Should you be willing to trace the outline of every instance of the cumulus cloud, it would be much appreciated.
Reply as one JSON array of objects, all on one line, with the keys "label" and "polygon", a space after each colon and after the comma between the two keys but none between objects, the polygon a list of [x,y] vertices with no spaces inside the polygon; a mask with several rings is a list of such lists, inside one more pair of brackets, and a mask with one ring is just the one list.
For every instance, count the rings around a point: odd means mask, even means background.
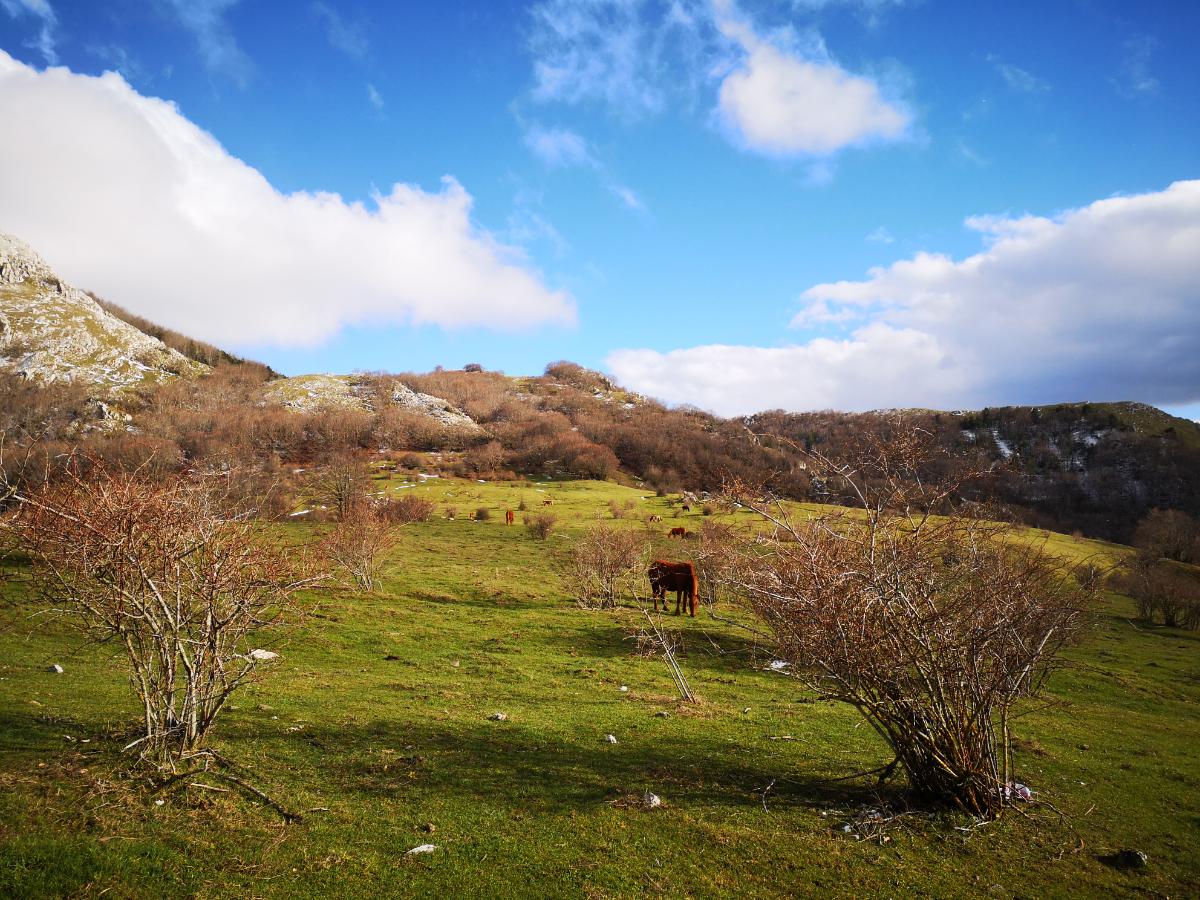
[{"label": "cumulus cloud", "polygon": [[[502,243],[472,221],[472,197],[450,176],[436,192],[401,183],[367,203],[348,202],[333,193],[279,193],[259,171],[230,155],[214,138],[184,117],[173,103],[137,94],[118,73],[89,78],[64,69],[34,70],[0,51],[0,121],[21,123],[22,140],[0,142],[0,227],[33,244],[64,277],[164,324],[205,339],[233,345],[317,343],[350,323],[428,323],[445,327],[478,326],[508,329],[575,321],[571,297],[547,287],[520,249]],[[70,122],[72,138],[63,140],[63,121]]]},{"label": "cumulus cloud", "polygon": [[609,356],[609,367],[625,384],[672,402],[691,402],[730,415],[767,407],[865,409],[896,406],[956,408],[1011,403],[1131,399],[1178,406],[1200,401],[1200,359],[1195,352],[1200,316],[1200,181],[1183,181],[1158,192],[1109,198],[1054,216],[979,216],[966,221],[986,247],[961,261],[928,251],[870,272],[865,280],[819,284],[804,291],[796,325],[831,324],[842,332],[779,348],[712,346],[671,351],[623,350]]},{"label": "cumulus cloud", "polygon": [[21,19],[27,16],[39,21],[37,36],[26,44],[39,52],[48,64],[57,64],[58,58],[55,43],[55,33],[57,26],[57,18],[53,8],[47,0],[0,0],[0,6],[12,19]]},{"label": "cumulus cloud", "polygon": [[745,56],[723,80],[718,91],[717,115],[735,142],[748,149],[772,156],[824,156],[848,146],[900,139],[906,135],[913,118],[899,104],[885,99],[878,83],[868,77],[851,74],[830,59],[819,41],[804,52],[761,38],[748,23],[737,17],[730,0],[716,0],[721,32],[740,47]]},{"label": "cumulus cloud", "polygon": [[192,33],[206,68],[229,78],[236,84],[243,87],[248,84],[254,69],[252,62],[239,46],[225,18],[225,12],[238,4],[241,0],[161,0],[165,7],[181,25]]}]

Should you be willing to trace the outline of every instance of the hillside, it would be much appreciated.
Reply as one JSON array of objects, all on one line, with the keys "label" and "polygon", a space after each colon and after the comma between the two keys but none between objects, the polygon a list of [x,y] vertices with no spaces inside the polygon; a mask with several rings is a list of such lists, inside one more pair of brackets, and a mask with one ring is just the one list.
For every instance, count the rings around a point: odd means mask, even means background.
[{"label": "hillside", "polygon": [[180,375],[199,375],[208,369],[104,310],[93,298],[62,280],[30,247],[10,235],[0,233],[0,367],[42,383],[69,380],[85,385],[97,398],[116,399],[131,389],[152,387]]},{"label": "hillside", "polygon": [[[441,450],[454,453],[455,475],[510,477],[524,475],[638,480],[653,491],[717,490],[733,479],[798,500],[832,500],[808,478],[802,451],[815,450],[838,455],[865,432],[886,433],[898,411],[857,414],[773,411],[727,420],[692,408],[670,408],[622,387],[603,374],[563,361],[549,364],[543,375],[514,377],[473,366],[425,373],[278,376],[269,369],[171,331],[65,284],[32,250],[12,237],[0,238],[0,367],[38,384],[72,381],[96,400],[117,401],[137,439],[120,445],[118,458],[135,465],[149,453],[184,465],[209,458],[300,462],[334,453]],[[950,412],[911,410],[898,412],[936,436],[950,467],[983,463],[995,469],[988,489],[1017,522],[1115,540],[1128,540],[1138,519],[1152,508],[1173,508],[1200,516],[1200,426],[1140,403],[1074,403]],[[27,408],[0,418],[36,432],[28,421],[64,405],[55,398],[35,398],[26,392],[8,401]]]},{"label": "hillside", "polygon": [[[592,481],[490,482],[391,476],[372,483],[390,495],[424,495],[438,506],[432,520],[407,526],[376,595],[322,588],[308,620],[271,647],[281,655],[263,679],[243,690],[223,715],[214,744],[256,786],[305,818],[290,825],[252,798],[189,786],[217,782],[198,776],[152,791],[121,775],[137,703],[109,648],[83,645],[62,619],[33,615],[17,560],[9,564],[0,611],[0,892],[7,896],[472,896],[553,897],[1196,896],[1200,702],[1194,634],[1138,622],[1130,599],[1110,594],[1086,640],[1051,681],[1048,700],[1015,719],[1017,773],[1065,819],[1044,808],[1021,810],[983,827],[967,816],[909,811],[896,783],[877,791],[874,777],[846,778],[889,761],[887,746],[850,708],[823,702],[771,667],[769,649],[702,609],[695,620],[665,617],[661,624],[679,634],[681,664],[700,702],[680,703],[663,660],[639,652],[636,636],[648,623],[632,602],[607,612],[576,607],[555,556],[594,523],[643,531],[643,515],[697,530],[711,518],[635,489]],[[547,542],[503,523],[502,510],[551,498],[560,526]],[[1109,562],[1121,549],[1053,535],[1052,552]],[[1123,873],[1100,858],[1127,846],[1149,854],[1148,869]],[[292,542],[312,539],[322,526],[279,526]],[[883,805],[905,814],[877,829],[870,816]],[[658,533],[655,553],[691,552]],[[646,790],[663,800],[655,810],[640,804]],[[406,851],[428,842],[436,851],[406,858]],[[480,507],[492,511],[487,522],[466,517]]]}]

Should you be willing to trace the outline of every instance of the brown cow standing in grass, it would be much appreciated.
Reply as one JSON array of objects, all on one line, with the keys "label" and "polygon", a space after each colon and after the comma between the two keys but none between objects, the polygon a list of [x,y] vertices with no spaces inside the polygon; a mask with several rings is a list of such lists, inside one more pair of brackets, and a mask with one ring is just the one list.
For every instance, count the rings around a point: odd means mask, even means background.
[{"label": "brown cow standing in grass", "polygon": [[694,618],[696,610],[696,599],[698,595],[698,581],[693,563],[662,560],[654,560],[650,566],[647,573],[650,581],[655,611],[658,611],[658,599],[662,597],[664,614],[667,609],[667,591],[676,592],[676,615],[680,615],[680,604],[682,600],[684,608],[690,610],[690,615]]},{"label": "brown cow standing in grass", "polygon": [[686,534],[686,528],[682,527],[673,527],[668,534],[668,538],[683,538]]},{"label": "brown cow standing in grass", "polygon": [[515,515],[513,510],[509,509],[505,513],[505,524],[510,525],[514,524],[515,519]]}]

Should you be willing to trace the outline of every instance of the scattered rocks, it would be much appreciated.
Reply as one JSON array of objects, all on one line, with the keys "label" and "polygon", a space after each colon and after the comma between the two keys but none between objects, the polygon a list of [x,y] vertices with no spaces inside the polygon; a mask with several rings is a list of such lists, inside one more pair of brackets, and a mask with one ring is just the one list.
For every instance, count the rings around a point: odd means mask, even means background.
[{"label": "scattered rocks", "polygon": [[47,671],[57,674],[64,674],[64,668],[60,665],[56,663],[49,666]]},{"label": "scattered rocks", "polygon": [[496,712],[488,716],[488,719],[492,721],[501,721],[499,722],[507,721],[509,717],[506,713],[500,712]]},{"label": "scattered rocks", "polygon": [[1101,861],[1115,868],[1123,870],[1139,870],[1148,868],[1149,858],[1145,852],[1135,849],[1127,848],[1116,852],[1098,857]]}]

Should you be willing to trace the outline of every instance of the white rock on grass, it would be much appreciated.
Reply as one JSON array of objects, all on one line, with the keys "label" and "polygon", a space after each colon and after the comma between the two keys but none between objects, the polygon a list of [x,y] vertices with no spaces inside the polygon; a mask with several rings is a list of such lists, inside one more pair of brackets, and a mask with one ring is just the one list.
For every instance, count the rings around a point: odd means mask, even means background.
[{"label": "white rock on grass", "polygon": [[405,855],[409,856],[432,853],[437,849],[436,845],[426,843],[417,846],[407,851]]},{"label": "white rock on grass", "polygon": [[648,809],[653,809],[662,806],[662,800],[654,793],[647,791],[644,796],[643,802],[645,807]]},{"label": "white rock on grass", "polygon": [[268,661],[278,658],[279,654],[275,652],[263,649],[254,649],[247,655],[252,659],[262,661]]},{"label": "white rock on grass", "polygon": [[506,713],[500,712],[496,712],[487,717],[489,720],[496,721],[507,721],[509,717]]},{"label": "white rock on grass", "polygon": [[617,744],[618,742],[617,738],[612,734],[606,734],[604,739],[606,743],[613,744]]},{"label": "white rock on grass", "polygon": [[56,663],[48,667],[48,671],[52,673],[59,674],[64,674],[64,668],[60,665]]}]

